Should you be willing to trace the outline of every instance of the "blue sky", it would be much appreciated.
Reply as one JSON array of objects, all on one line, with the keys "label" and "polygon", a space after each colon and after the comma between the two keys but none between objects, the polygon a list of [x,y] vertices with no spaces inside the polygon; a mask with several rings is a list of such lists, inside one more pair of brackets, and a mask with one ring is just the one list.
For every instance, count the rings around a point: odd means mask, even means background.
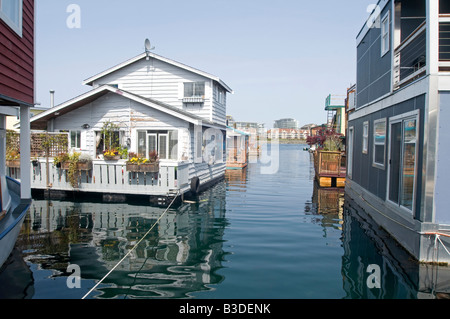
[{"label": "blue sky", "polygon": [[[121,1],[107,0],[38,0],[36,22],[36,100],[43,107],[48,107],[50,103],[49,90],[55,90],[55,103],[59,104],[87,91],[89,87],[82,85],[82,81],[106,69],[144,52],[144,40],[148,37],[155,48],[155,53],[218,76],[234,90],[234,94],[228,96],[227,113],[239,121],[249,121],[265,123],[267,128],[272,127],[274,120],[289,117],[297,119],[301,125],[312,123],[320,124],[326,121],[325,99],[328,94],[346,95],[346,89],[356,80],[356,36],[368,17],[367,6],[378,2],[374,0],[319,1],[283,0],[275,1],[257,0],[166,0],[162,1],[142,0]],[[69,4],[77,4],[81,10],[80,28],[69,28],[66,23],[70,15],[67,11]]]}]

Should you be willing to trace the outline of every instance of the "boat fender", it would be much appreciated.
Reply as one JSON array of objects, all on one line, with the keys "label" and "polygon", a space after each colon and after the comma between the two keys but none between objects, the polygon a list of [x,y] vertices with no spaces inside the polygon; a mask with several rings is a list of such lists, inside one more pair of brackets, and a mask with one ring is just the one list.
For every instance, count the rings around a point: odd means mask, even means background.
[{"label": "boat fender", "polygon": [[199,193],[200,187],[200,181],[198,177],[193,177],[191,180],[191,185],[190,189],[193,194],[196,195]]}]

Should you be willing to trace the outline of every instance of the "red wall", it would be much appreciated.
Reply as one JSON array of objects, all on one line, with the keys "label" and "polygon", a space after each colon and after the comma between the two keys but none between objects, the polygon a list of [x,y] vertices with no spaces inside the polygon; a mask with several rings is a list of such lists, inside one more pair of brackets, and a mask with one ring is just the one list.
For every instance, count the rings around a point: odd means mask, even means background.
[{"label": "red wall", "polygon": [[22,38],[0,19],[0,95],[6,96],[13,99],[32,105],[34,104],[34,0],[23,0],[23,9]]}]

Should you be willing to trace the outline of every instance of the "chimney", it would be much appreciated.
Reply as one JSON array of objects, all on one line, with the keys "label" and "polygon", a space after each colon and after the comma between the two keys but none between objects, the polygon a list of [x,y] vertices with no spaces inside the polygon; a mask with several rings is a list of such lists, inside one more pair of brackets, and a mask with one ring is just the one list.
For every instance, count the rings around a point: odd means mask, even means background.
[{"label": "chimney", "polygon": [[50,93],[50,106],[52,109],[55,105],[54,104],[54,95],[55,91],[53,90],[51,90]]}]

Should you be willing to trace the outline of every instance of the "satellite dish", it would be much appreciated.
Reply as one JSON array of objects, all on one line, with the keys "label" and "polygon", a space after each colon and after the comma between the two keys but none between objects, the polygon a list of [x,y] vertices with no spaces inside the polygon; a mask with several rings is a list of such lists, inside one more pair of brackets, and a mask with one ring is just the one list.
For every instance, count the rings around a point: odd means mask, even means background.
[{"label": "satellite dish", "polygon": [[149,39],[146,39],[145,42],[145,49],[146,51],[150,51],[151,49],[151,44]]}]

